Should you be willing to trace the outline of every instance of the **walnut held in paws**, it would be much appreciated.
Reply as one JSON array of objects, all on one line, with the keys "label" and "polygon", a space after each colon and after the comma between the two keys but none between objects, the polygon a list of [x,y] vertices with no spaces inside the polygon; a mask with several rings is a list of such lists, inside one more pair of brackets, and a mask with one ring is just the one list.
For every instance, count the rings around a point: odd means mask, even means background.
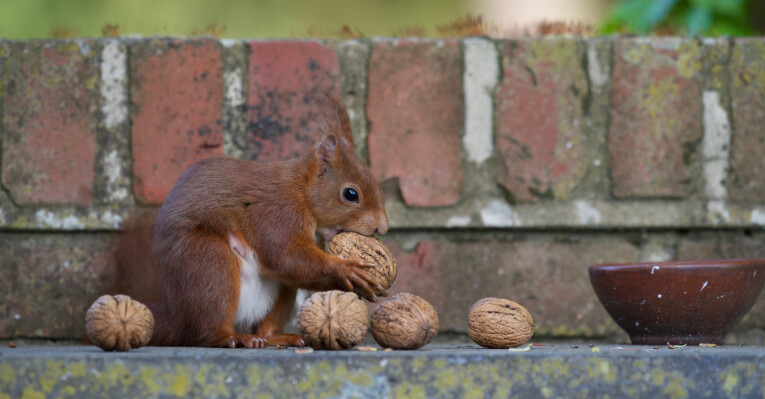
[{"label": "walnut held in paws", "polygon": [[[366,271],[384,290],[388,289],[393,283],[397,274],[397,265],[396,260],[388,248],[378,239],[351,232],[344,232],[334,236],[328,246],[328,252],[333,255],[339,256],[345,259],[350,259],[359,260],[365,263],[373,263],[378,266],[370,268]],[[380,294],[379,290],[376,294]]]},{"label": "walnut held in paws", "polygon": [[330,349],[334,350],[349,349],[360,343],[365,336],[368,328],[367,323],[368,314],[365,303],[354,293],[335,290],[324,292],[317,292],[307,299],[300,308],[297,317],[297,324],[299,333],[307,345],[317,349]]},{"label": "walnut held in paws", "polygon": [[407,293],[399,293],[379,305],[372,315],[371,320],[371,330],[374,338],[383,348],[406,349],[417,349],[429,343],[437,333],[439,325],[436,311],[429,303],[419,296]]},{"label": "walnut held in paws", "polygon": [[125,351],[147,345],[151,338],[154,327],[154,318],[150,310],[141,303],[133,300],[127,295],[104,295],[97,299],[89,309],[86,315],[86,333],[92,342],[106,351],[116,350]]},{"label": "walnut held in paws", "polygon": [[531,338],[534,332],[535,326],[531,315],[524,307],[515,302],[506,299],[496,298],[484,298],[475,303],[470,310],[468,320],[468,333],[472,340],[483,347],[501,349],[521,346]]}]

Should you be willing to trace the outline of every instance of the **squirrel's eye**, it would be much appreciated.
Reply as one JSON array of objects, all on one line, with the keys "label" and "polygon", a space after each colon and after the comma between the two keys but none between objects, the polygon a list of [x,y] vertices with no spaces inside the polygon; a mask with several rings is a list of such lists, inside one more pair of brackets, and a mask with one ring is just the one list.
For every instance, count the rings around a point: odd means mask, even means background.
[{"label": "squirrel's eye", "polygon": [[351,188],[345,188],[343,191],[343,196],[347,201],[354,202],[358,202],[359,200],[358,193],[355,189]]}]

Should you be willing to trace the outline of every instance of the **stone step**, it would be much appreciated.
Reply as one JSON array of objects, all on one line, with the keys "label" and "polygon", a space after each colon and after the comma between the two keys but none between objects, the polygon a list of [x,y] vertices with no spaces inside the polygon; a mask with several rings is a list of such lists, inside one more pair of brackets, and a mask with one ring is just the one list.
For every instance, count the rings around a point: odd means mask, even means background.
[{"label": "stone step", "polygon": [[2,348],[0,352],[0,398],[31,397],[143,397],[193,397],[378,398],[465,397],[470,398],[522,397],[526,398],[595,397],[643,398],[650,397],[689,398],[763,397],[765,393],[765,348],[736,346],[708,347],[627,346],[576,344],[554,344],[522,348],[516,351],[483,349],[474,345],[432,344],[415,351],[318,351],[302,354],[292,349],[237,350],[202,348],[143,348],[125,353],[105,352],[94,346]]}]

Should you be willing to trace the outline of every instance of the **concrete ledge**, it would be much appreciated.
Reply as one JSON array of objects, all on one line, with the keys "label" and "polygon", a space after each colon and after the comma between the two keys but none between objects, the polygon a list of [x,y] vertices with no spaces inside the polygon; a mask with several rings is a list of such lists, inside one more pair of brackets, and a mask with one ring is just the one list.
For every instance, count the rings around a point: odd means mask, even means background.
[{"label": "concrete ledge", "polygon": [[422,398],[427,397],[554,397],[654,397],[689,398],[762,397],[765,392],[765,349],[758,347],[677,348],[636,346],[547,345],[520,352],[481,349],[473,345],[433,344],[419,351],[363,352],[358,350],[299,354],[292,349],[240,350],[193,348],[144,348],[126,353],[106,353],[93,346],[20,348],[0,350],[0,398],[19,397],[217,397],[363,398],[384,397]]}]

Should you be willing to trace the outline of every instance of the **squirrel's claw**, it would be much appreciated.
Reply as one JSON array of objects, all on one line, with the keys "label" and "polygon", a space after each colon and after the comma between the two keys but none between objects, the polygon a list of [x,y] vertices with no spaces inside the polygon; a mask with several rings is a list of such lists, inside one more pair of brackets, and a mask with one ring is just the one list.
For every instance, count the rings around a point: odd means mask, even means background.
[{"label": "squirrel's claw", "polygon": [[266,339],[257,336],[246,334],[235,334],[230,336],[227,341],[228,347],[233,349],[239,347],[244,347],[249,349],[260,348],[264,348],[266,344]]},{"label": "squirrel's claw", "polygon": [[374,290],[371,287],[368,281],[367,281],[362,277],[354,273],[351,276],[351,278],[355,284],[367,297],[371,297],[375,296]]}]

